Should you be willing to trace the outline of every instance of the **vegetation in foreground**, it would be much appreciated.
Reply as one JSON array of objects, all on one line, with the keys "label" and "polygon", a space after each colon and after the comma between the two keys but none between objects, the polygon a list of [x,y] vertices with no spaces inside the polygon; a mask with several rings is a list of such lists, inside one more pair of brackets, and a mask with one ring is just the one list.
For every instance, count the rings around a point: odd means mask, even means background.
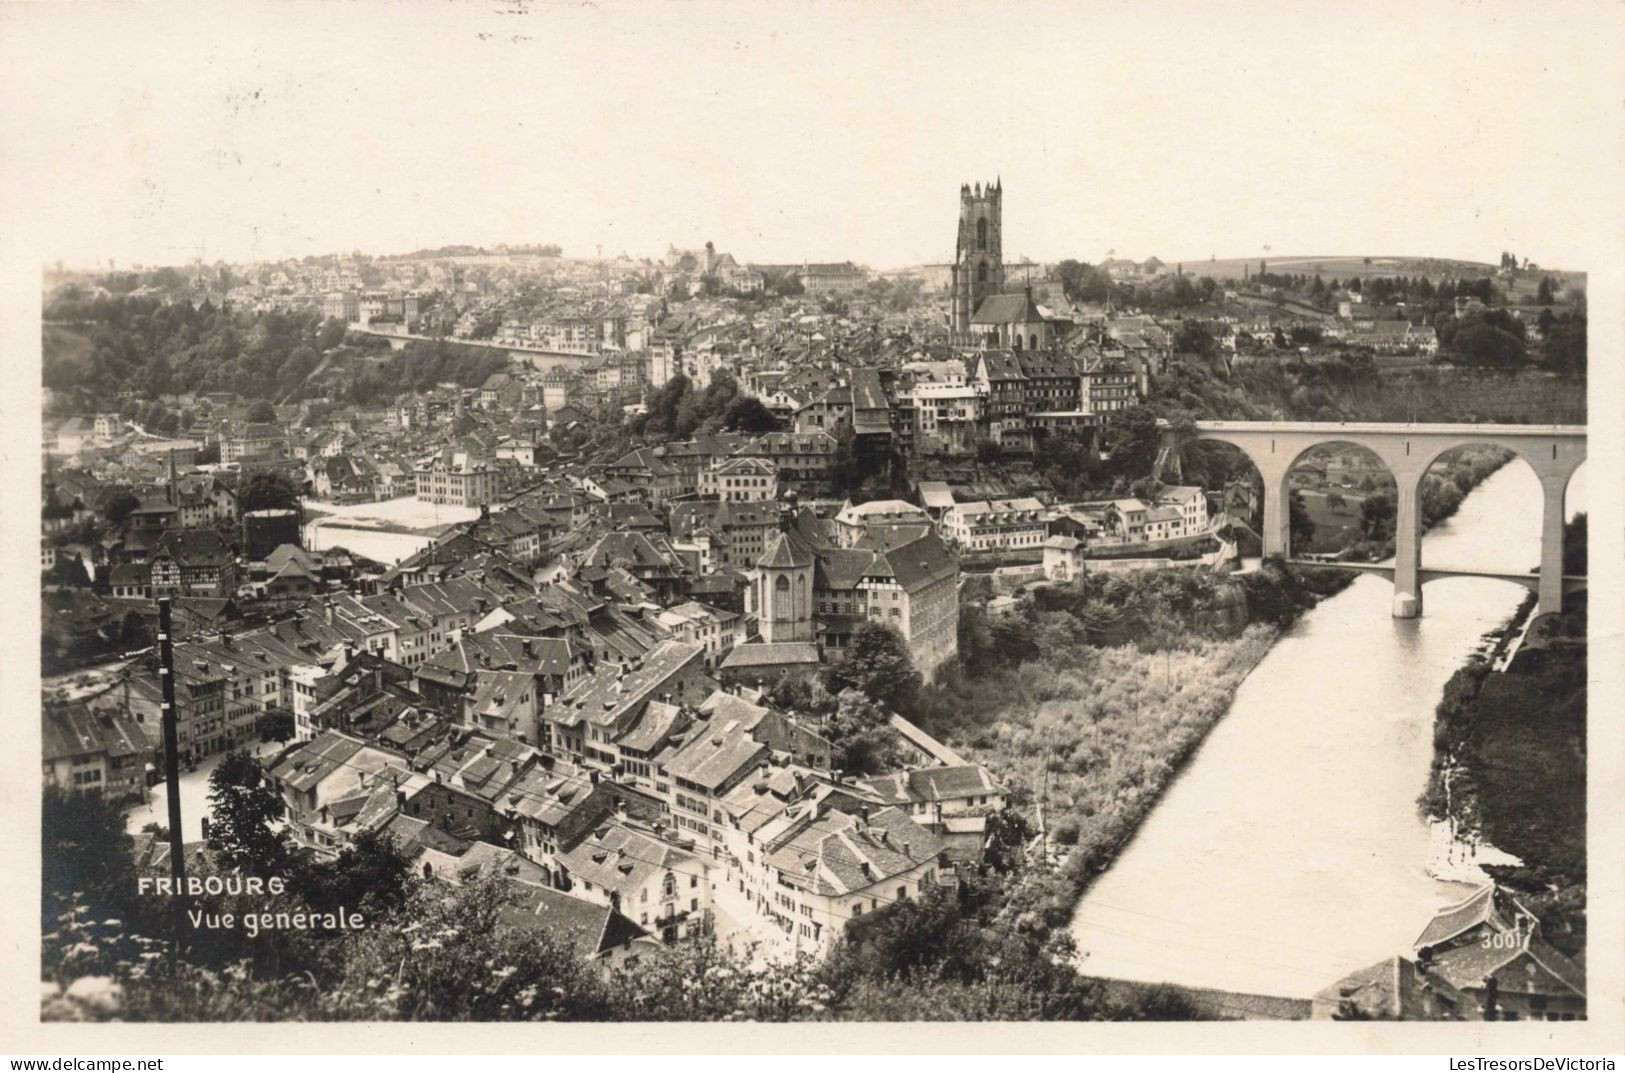
[{"label": "vegetation in foreground", "polygon": [[958,888],[876,911],[823,962],[770,963],[706,939],[662,950],[628,968],[601,970],[553,933],[523,926],[506,913],[516,890],[499,875],[454,887],[414,877],[407,858],[386,838],[363,837],[330,863],[293,856],[240,799],[231,804],[237,824],[205,850],[189,854],[190,875],[222,874],[226,860],[242,875],[277,869],[291,879],[287,891],[274,897],[202,896],[189,907],[211,918],[227,912],[328,911],[337,904],[365,910],[367,925],[361,930],[262,931],[251,939],[242,930],[180,927],[186,945],[172,962],[169,939],[175,927],[167,899],[137,898],[131,845],[118,812],[97,798],[71,798],[52,791],[45,800],[42,989],[42,1018],[49,1020],[223,1021],[862,1020],[1168,1019],[1191,1016],[1192,1010],[1170,989],[1115,990],[1076,974],[1065,941],[1005,929],[993,922],[1006,890],[1024,870],[1022,844],[1030,832],[1013,813],[995,817],[987,865]]}]

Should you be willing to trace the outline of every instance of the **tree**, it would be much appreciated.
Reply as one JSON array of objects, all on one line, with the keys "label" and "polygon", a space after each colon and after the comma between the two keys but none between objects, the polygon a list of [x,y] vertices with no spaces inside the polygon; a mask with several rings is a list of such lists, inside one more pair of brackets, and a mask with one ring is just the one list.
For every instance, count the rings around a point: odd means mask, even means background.
[{"label": "tree", "polygon": [[1104,301],[1109,295],[1110,282],[1105,273],[1085,263],[1066,258],[1055,266],[1054,274],[1062,283],[1063,291],[1067,298],[1074,301],[1091,302]]},{"label": "tree", "polygon": [[1537,318],[1537,326],[1539,333],[1543,339],[1549,337],[1553,328],[1558,322],[1558,318],[1550,308],[1543,308]]},{"label": "tree", "polygon": [[727,431],[767,432],[776,430],[779,426],[778,420],[757,396],[740,394],[736,396],[727,406],[722,415],[722,427]]},{"label": "tree", "polygon": [[295,733],[295,722],[293,714],[286,709],[272,707],[261,714],[256,721],[256,730],[260,741],[282,743],[289,741]]},{"label": "tree", "polygon": [[1554,291],[1552,278],[1547,276],[1540,279],[1535,300],[1537,305],[1548,306],[1554,302]]},{"label": "tree", "polygon": [[847,688],[839,694],[835,711],[825,724],[824,731],[832,747],[832,762],[837,769],[848,774],[878,774],[897,768],[897,736],[890,726],[888,712],[870,696],[856,688]]},{"label": "tree", "polygon": [[42,804],[42,912],[46,926],[51,928],[57,908],[80,894],[96,905],[116,904],[133,889],[132,841],[125,829],[125,818],[119,807],[99,794],[76,794],[51,785],[45,789]]},{"label": "tree", "polygon": [[1587,526],[1587,513],[1578,513],[1565,525],[1564,540],[1563,573],[1573,575],[1586,576],[1588,567]]},{"label": "tree", "polygon": [[320,351],[332,350],[343,343],[347,330],[346,322],[337,318],[329,318],[323,323],[318,336],[317,344]]},{"label": "tree", "polygon": [[296,505],[300,493],[287,477],[277,472],[268,470],[257,470],[245,475],[239,492],[240,508],[243,512],[268,509],[287,509]]},{"label": "tree", "polygon": [[1134,406],[1111,412],[1106,415],[1104,429],[1108,446],[1107,473],[1111,476],[1143,475],[1151,471],[1162,442],[1162,430],[1157,426],[1157,414],[1148,406]]},{"label": "tree", "polygon": [[1397,513],[1395,496],[1391,491],[1370,495],[1363,501],[1361,510],[1363,534],[1367,540],[1380,543],[1391,541],[1394,537]]},{"label": "tree", "polygon": [[1212,334],[1206,323],[1193,319],[1186,319],[1181,324],[1174,341],[1176,350],[1183,353],[1193,354],[1206,358],[1212,356],[1216,349]]},{"label": "tree", "polygon": [[1296,489],[1289,494],[1288,506],[1289,537],[1291,546],[1296,549],[1306,549],[1312,540],[1316,527],[1309,515],[1302,493]]},{"label": "tree", "polygon": [[845,659],[831,668],[832,691],[837,692],[847,687],[856,688],[887,708],[905,715],[912,711],[922,685],[922,677],[914,667],[907,644],[897,630],[878,622],[867,622],[856,631]]},{"label": "tree", "polygon": [[269,401],[261,400],[253,404],[247,414],[247,421],[254,423],[275,423],[277,417],[274,407]]},{"label": "tree", "polygon": [[1347,500],[1338,490],[1331,490],[1327,492],[1325,497],[1326,505],[1329,511],[1342,511],[1347,505]]},{"label": "tree", "polygon": [[1576,311],[1560,315],[1545,334],[1542,345],[1544,364],[1552,371],[1565,375],[1584,375],[1587,365],[1587,318],[1585,313]]},{"label": "tree", "polygon": [[145,619],[139,612],[132,610],[126,613],[121,621],[120,632],[120,646],[125,652],[150,646],[152,642],[152,634]]},{"label": "tree", "polygon": [[225,866],[263,876],[281,873],[290,854],[286,830],[273,830],[272,825],[282,819],[286,810],[281,797],[268,780],[258,760],[247,752],[236,749],[225,756],[209,777],[210,827],[209,847]]},{"label": "tree", "polygon": [[334,860],[306,863],[294,873],[294,887],[313,909],[324,912],[343,906],[375,918],[403,904],[412,889],[411,860],[387,832],[367,830],[358,833]]},{"label": "tree", "polygon": [[1451,347],[1465,364],[1504,368],[1509,368],[1521,363],[1525,355],[1524,343],[1514,335],[1481,320],[1463,325],[1455,333]]},{"label": "tree", "polygon": [[119,491],[104,501],[102,512],[110,526],[116,529],[122,529],[128,517],[139,505],[139,499],[127,491]]}]

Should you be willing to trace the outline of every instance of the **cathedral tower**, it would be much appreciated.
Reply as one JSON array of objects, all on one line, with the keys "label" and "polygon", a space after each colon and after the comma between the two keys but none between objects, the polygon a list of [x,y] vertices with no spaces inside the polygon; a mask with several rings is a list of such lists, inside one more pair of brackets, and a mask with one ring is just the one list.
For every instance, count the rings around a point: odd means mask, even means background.
[{"label": "cathedral tower", "polygon": [[969,338],[972,319],[984,296],[1001,292],[1004,281],[1002,257],[1002,179],[989,184],[962,185],[955,262],[952,269],[950,327],[953,339],[959,343]]}]

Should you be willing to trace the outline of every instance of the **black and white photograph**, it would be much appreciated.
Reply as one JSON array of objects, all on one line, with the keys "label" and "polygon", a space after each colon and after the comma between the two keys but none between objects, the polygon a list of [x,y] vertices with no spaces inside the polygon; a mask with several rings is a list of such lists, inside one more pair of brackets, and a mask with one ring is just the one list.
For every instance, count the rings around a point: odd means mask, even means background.
[{"label": "black and white photograph", "polygon": [[[10,936],[19,1033],[55,1054],[344,1050],[346,1025],[434,1036],[452,1050],[623,1049],[705,1024],[700,1050],[748,1030],[777,1050],[931,1049],[1209,1050],[1229,1021],[1301,1052],[1597,1055],[1621,1052],[1620,489],[1622,10],[1617,4],[609,3],[69,3],[0,5],[7,338],[21,348],[8,408],[12,718]],[[38,489],[38,693],[25,552]]]}]

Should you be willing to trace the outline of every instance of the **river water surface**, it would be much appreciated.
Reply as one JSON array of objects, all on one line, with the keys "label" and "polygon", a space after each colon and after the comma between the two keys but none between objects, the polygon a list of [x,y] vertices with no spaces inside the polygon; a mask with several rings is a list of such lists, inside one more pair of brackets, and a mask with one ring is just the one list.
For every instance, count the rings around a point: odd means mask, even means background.
[{"label": "river water surface", "polygon": [[[1472,889],[1431,876],[1428,863],[1436,840],[1415,808],[1431,762],[1433,712],[1446,681],[1489,631],[1505,623],[1527,591],[1513,583],[1484,579],[1446,579],[1425,586],[1423,618],[1391,619],[1392,583],[1364,575],[1305,615],[1246,678],[1227,713],[1119,859],[1080,902],[1073,924],[1083,973],[1268,994],[1306,997],[1354,970],[1408,949],[1435,909]],[[1423,540],[1423,560],[1427,565],[1524,571],[1537,563],[1542,494],[1529,467],[1516,460],[1491,476]],[[1583,510],[1583,471],[1569,488],[1569,511]]]}]

